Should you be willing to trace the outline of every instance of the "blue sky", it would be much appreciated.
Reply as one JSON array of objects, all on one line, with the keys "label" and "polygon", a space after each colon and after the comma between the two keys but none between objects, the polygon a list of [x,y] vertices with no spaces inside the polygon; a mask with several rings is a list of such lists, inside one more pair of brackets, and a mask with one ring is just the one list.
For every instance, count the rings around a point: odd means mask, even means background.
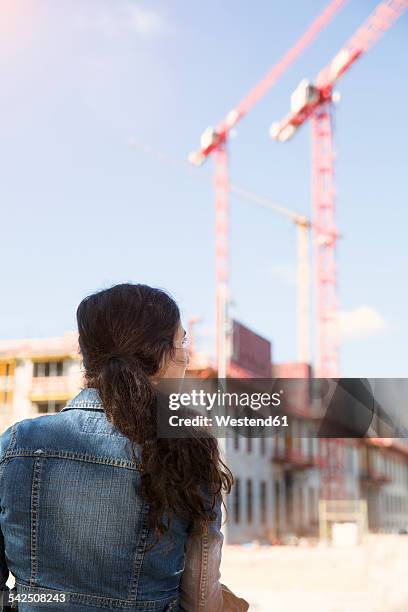
[{"label": "blue sky", "polygon": [[[210,345],[213,322],[214,284],[214,211],[212,187],[181,166],[162,163],[128,144],[132,137],[167,153],[181,161],[197,146],[202,130],[221,119],[293,43],[326,4],[320,0],[287,3],[259,0],[255,3],[211,0],[201,3],[116,0],[3,0],[0,19],[1,133],[0,157],[1,173],[3,281],[0,308],[0,338],[57,335],[75,327],[75,308],[84,295],[119,281],[144,282],[169,289],[181,304],[185,321],[192,314],[205,317],[198,329],[201,348]],[[408,376],[407,282],[407,132],[408,82],[406,72],[408,17],[403,17],[339,83],[342,99],[336,110],[336,151],[337,219],[342,236],[338,252],[340,301],[346,328],[342,348],[342,373],[347,376]],[[310,211],[310,135],[308,125],[287,145],[270,141],[268,134],[270,123],[287,113],[290,94],[302,77],[313,78],[376,6],[375,0],[353,0],[241,124],[231,145],[231,181],[309,215]],[[231,208],[231,280],[234,303],[232,315],[272,340],[274,360],[284,361],[296,358],[296,307],[293,277],[296,263],[295,230],[287,220],[232,197]],[[212,162],[195,173],[210,173]]]}]

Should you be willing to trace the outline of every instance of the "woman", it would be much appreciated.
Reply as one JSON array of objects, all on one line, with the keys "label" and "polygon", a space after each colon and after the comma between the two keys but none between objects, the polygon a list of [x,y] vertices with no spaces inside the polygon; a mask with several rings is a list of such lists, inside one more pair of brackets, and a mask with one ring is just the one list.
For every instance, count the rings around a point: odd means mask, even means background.
[{"label": "woman", "polygon": [[155,387],[162,378],[182,378],[189,361],[178,306],[165,292],[143,285],[121,284],[89,296],[80,303],[77,312],[79,344],[83,359],[85,388],[57,414],[20,421],[5,431],[1,439],[0,458],[0,522],[2,539],[0,548],[1,586],[4,591],[9,569],[15,577],[19,611],[39,610],[79,612],[106,609],[149,611],[194,611],[248,610],[248,604],[234,595],[218,581],[222,542],[221,525],[221,494],[230,492],[232,474],[221,460],[216,440],[212,437],[197,439],[165,439],[156,437]]}]

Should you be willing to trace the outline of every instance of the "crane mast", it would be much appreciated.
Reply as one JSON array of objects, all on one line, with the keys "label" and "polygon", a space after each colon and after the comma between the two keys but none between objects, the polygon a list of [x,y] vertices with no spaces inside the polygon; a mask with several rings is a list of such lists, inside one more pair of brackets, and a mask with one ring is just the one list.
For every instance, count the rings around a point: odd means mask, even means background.
[{"label": "crane mast", "polygon": [[309,241],[310,221],[305,217],[301,217],[295,222],[297,227],[297,321],[298,325],[297,334],[297,340],[298,344],[297,351],[298,362],[307,364],[310,363],[310,318],[309,313],[310,309],[309,300]]},{"label": "crane mast", "polygon": [[335,252],[337,237],[337,231],[335,220],[334,156],[333,149],[332,118],[332,103],[327,101],[316,109],[312,116],[312,218],[314,222],[314,253],[317,291],[316,300],[317,340],[316,365],[316,376],[327,378],[338,376],[340,371],[339,352],[339,320],[337,290],[337,274]]},{"label": "crane mast", "polygon": [[216,324],[217,362],[218,378],[223,379],[227,378],[229,349],[229,316],[228,309],[230,296],[229,295],[229,188],[227,146],[226,138],[218,146],[214,152],[215,166],[215,193],[216,197],[215,210],[216,214],[215,225],[216,259]]}]

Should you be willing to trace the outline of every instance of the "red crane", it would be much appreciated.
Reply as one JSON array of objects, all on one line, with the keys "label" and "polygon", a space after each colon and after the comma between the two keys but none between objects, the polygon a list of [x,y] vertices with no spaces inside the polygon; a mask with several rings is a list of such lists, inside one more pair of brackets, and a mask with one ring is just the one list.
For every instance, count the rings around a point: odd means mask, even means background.
[{"label": "red crane", "polygon": [[[288,141],[310,117],[312,124],[312,225],[314,231],[314,244],[316,275],[316,303],[318,338],[316,372],[320,377],[336,377],[340,375],[339,357],[337,275],[335,260],[335,248],[338,235],[335,220],[334,156],[332,130],[334,93],[333,88],[338,79],[366,52],[371,48],[408,8],[408,0],[384,0],[377,7],[367,20],[348,41],[329,64],[318,73],[314,85],[303,79],[291,97],[291,113],[280,122],[271,125],[271,135],[275,140]],[[325,468],[322,478],[324,497],[344,497],[344,480],[341,467],[342,460],[342,445],[340,440],[322,441],[323,459],[325,463]]]},{"label": "red crane", "polygon": [[317,271],[317,301],[318,343],[316,370],[319,377],[339,376],[339,347],[337,325],[338,315],[336,289],[335,245],[338,236],[334,217],[335,201],[332,130],[333,87],[338,79],[367,51],[371,48],[405,11],[408,6],[408,0],[383,0],[375,10],[327,66],[317,74],[315,85],[303,80],[292,95],[291,100],[292,112],[280,122],[272,125],[271,130],[272,137],[280,141],[288,141],[302,125],[311,117],[312,123],[312,189],[314,240]]},{"label": "red crane", "polygon": [[215,163],[215,178],[214,182],[216,211],[216,318],[217,340],[217,362],[219,378],[226,378],[228,366],[228,338],[229,266],[229,188],[227,143],[230,130],[235,126],[276,82],[289,67],[311,43],[325,26],[330,22],[347,0],[331,0],[327,7],[317,18],[297,42],[247,96],[214,128],[208,128],[201,137],[200,149],[189,156],[189,161],[196,165],[201,165],[213,152]]}]

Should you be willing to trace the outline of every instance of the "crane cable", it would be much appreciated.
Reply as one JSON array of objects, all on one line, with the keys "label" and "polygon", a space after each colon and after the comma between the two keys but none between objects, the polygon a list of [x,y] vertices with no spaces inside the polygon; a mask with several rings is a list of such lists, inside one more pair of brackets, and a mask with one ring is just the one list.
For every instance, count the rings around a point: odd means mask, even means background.
[{"label": "crane cable", "polygon": [[[290,219],[294,224],[310,227],[312,222],[304,215],[290,209],[286,206],[277,203],[267,196],[260,195],[233,183],[230,183],[230,192],[242,200],[254,203],[264,208],[267,208],[280,215]],[[199,173],[190,164],[164,152],[144,143],[133,137],[129,139],[129,146],[134,149],[137,149],[154,158],[162,163],[173,166],[180,170],[188,171],[196,179],[204,182],[208,184],[212,184],[213,180],[209,172],[203,171]]]}]

